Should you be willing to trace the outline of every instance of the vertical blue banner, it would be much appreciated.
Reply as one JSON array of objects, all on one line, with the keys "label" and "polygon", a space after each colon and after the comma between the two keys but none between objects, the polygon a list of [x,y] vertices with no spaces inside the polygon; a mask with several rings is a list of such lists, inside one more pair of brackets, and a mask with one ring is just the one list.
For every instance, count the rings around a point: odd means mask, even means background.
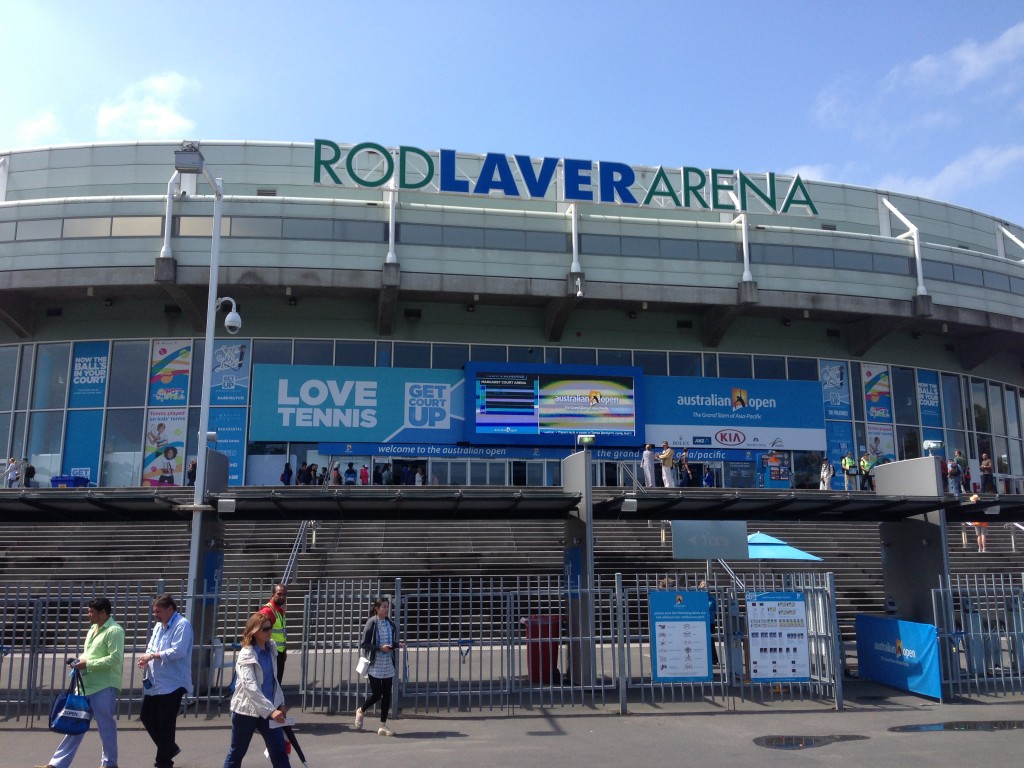
[{"label": "vertical blue banner", "polygon": [[848,422],[826,422],[827,450],[828,459],[836,470],[831,483],[831,488],[835,490],[843,490],[845,481],[843,476],[842,461],[847,452],[852,453],[855,460],[859,458],[855,450],[852,425]]},{"label": "vertical blue banner", "polygon": [[103,410],[68,411],[62,460],[61,474],[88,478],[93,484],[97,481],[99,474],[100,441],[102,432]]},{"label": "vertical blue banner", "polygon": [[920,408],[921,422],[923,427],[932,427],[939,428],[943,427],[940,403],[938,372],[918,369],[918,400]]},{"label": "vertical blue banner", "polygon": [[851,387],[849,379],[849,371],[847,362],[821,359],[819,363],[819,378],[821,382],[825,415],[825,419],[848,420],[852,418],[851,401]]},{"label": "vertical blue banner", "polygon": [[90,342],[77,342],[74,346],[68,404],[70,408],[103,408],[105,401],[109,363],[109,341],[92,341]]},{"label": "vertical blue banner", "polygon": [[155,340],[152,347],[148,405],[157,406],[188,405],[189,379],[191,364],[191,343],[187,340]]},{"label": "vertical blue banner", "polygon": [[222,339],[215,342],[213,349],[213,364],[211,372],[211,405],[247,405],[250,386],[251,357],[248,353],[250,341],[246,339]]},{"label": "vertical blue banner", "polygon": [[209,424],[210,430],[217,433],[217,442],[210,447],[227,455],[229,464],[228,469],[228,485],[233,486],[242,486],[242,472],[245,460],[246,436],[246,419],[247,409],[243,408],[216,407],[210,409]]},{"label": "vertical blue banner", "polygon": [[863,394],[865,405],[865,417],[867,422],[892,423],[893,417],[889,368],[884,365],[862,363],[862,372]]}]

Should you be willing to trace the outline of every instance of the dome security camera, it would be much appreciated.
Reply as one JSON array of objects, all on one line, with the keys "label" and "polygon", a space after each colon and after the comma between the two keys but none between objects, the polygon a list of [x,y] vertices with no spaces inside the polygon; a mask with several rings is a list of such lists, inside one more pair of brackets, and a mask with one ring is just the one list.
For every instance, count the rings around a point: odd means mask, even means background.
[{"label": "dome security camera", "polygon": [[242,326],[242,319],[237,311],[232,310],[226,314],[224,324],[225,328],[229,334],[234,335],[238,333]]}]

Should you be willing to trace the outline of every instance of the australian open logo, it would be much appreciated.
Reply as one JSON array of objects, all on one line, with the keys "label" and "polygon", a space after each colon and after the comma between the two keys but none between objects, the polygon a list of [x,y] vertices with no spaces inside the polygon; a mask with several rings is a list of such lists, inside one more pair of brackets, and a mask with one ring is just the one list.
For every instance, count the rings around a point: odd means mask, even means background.
[{"label": "australian open logo", "polygon": [[415,383],[407,382],[405,386],[406,395],[405,426],[410,428],[425,429],[449,429],[451,418],[451,385],[444,383]]}]

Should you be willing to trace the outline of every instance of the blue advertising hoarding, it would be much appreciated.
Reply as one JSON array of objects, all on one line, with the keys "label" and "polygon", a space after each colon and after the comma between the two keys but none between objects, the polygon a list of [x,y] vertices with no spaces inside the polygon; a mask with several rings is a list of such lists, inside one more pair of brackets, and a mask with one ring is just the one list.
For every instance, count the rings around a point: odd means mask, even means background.
[{"label": "blue advertising hoarding", "polygon": [[819,381],[789,381],[749,379],[684,377],[646,377],[646,440],[656,445],[665,440],[672,446],[764,450],[822,450],[825,444],[822,386]]},{"label": "blue advertising hoarding", "polygon": [[906,621],[881,616],[857,615],[855,625],[858,665],[858,673],[860,677],[941,700],[941,679],[936,626]]},{"label": "blue advertising hoarding", "polygon": [[102,408],[105,404],[109,365],[109,342],[103,341],[76,342],[74,348],[68,404],[69,408]]},{"label": "blue advertising hoarding", "polygon": [[852,405],[848,363],[842,361],[821,359],[819,363],[819,377],[821,384],[826,419],[835,420],[850,420],[852,416],[851,403]]},{"label": "blue advertising hoarding", "polygon": [[463,377],[461,371],[429,369],[272,365],[254,364],[249,440],[255,441],[330,442],[400,442],[433,444],[455,444],[463,440]]},{"label": "blue advertising hoarding", "polygon": [[655,682],[709,682],[712,678],[711,636],[710,631],[710,599],[707,591],[650,591],[649,596],[649,625],[651,629],[652,677]]}]

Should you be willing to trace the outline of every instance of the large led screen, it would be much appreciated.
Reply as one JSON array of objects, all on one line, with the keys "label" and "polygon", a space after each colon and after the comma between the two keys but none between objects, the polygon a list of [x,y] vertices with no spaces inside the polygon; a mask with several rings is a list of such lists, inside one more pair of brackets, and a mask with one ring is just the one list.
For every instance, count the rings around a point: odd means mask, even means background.
[{"label": "large led screen", "polygon": [[634,445],[643,438],[644,426],[637,405],[641,400],[642,372],[640,368],[484,363],[466,363],[467,440],[474,443],[573,444],[577,434],[594,434],[599,445]]}]

